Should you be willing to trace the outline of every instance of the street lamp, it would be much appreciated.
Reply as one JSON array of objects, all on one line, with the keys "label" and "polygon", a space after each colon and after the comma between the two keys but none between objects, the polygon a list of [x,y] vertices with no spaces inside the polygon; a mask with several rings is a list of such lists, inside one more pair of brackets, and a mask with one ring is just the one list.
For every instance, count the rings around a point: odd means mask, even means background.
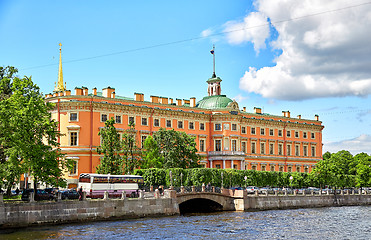
[{"label": "street lamp", "polygon": [[292,189],[292,186],[293,176],[290,176],[289,180],[290,178],[290,186]]},{"label": "street lamp", "polygon": [[182,182],[183,174],[183,173],[180,174],[181,180],[181,186],[183,186]]},{"label": "street lamp", "polygon": [[247,179],[247,176],[244,176],[245,183],[245,187],[246,189],[247,181],[246,183]]},{"label": "street lamp", "polygon": [[221,188],[223,188],[223,172],[221,172]]},{"label": "street lamp", "polygon": [[172,172],[170,169],[169,173],[170,177],[170,181],[171,185],[170,188],[173,189],[173,183],[172,176]]}]

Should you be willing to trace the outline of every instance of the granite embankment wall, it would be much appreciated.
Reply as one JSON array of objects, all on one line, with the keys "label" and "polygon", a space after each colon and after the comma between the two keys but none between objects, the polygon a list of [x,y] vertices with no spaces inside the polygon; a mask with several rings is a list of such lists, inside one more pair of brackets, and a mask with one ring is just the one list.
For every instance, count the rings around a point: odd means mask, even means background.
[{"label": "granite embankment wall", "polygon": [[339,206],[369,205],[371,205],[371,195],[335,195],[331,194],[329,195],[320,195],[322,196],[314,195],[302,195],[276,196],[272,195],[266,196],[252,196],[236,198],[234,202],[235,204],[235,209],[240,211],[259,210],[285,209],[302,208],[328,207]]},{"label": "granite embankment wall", "polygon": [[[30,226],[37,225],[82,222],[121,219],[145,217],[178,215],[180,213],[178,200],[175,191],[165,191],[166,195],[154,198],[120,199],[104,199],[77,201],[71,200],[63,201],[27,202],[9,203],[0,201],[0,229]],[[232,206],[225,206],[224,209],[241,211],[301,208],[341,206],[364,205],[371,205],[371,195],[288,195],[271,195],[267,196],[261,195],[247,196],[246,191],[236,192],[232,194],[221,194],[218,196],[227,198],[232,201],[219,201]],[[200,197],[193,194],[195,199]],[[234,199],[231,200],[232,195]]]},{"label": "granite embankment wall", "polygon": [[119,199],[75,201],[71,200],[66,201],[52,202],[8,203],[0,204],[0,229],[18,227],[22,227],[43,224],[54,224],[65,223],[82,222],[134,218],[156,216],[179,215],[179,207],[175,198],[154,198],[152,199]]}]

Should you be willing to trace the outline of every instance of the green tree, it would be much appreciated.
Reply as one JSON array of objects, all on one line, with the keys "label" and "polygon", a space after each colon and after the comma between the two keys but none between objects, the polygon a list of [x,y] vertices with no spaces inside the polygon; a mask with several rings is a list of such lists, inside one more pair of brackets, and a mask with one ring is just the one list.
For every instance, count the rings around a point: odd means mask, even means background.
[{"label": "green tree", "polygon": [[132,174],[134,171],[134,169],[138,168],[140,163],[141,155],[141,149],[137,146],[136,141],[135,135],[136,135],[135,125],[134,123],[130,123],[129,125],[129,129],[126,130],[123,135],[122,142],[122,151],[124,158],[124,170],[126,174]]},{"label": "green tree", "polygon": [[164,162],[163,158],[160,154],[158,145],[157,143],[152,136],[148,136],[145,141],[144,143],[144,147],[142,150],[143,160],[141,164],[141,168],[162,168],[163,166],[163,162]]},{"label": "green tree", "polygon": [[354,157],[357,159],[356,174],[356,186],[359,187],[367,187],[371,186],[371,156],[369,156],[365,153],[361,153],[359,154],[358,154]]},{"label": "green tree", "polygon": [[40,92],[39,87],[33,83],[30,77],[19,78],[12,76],[18,71],[13,68],[8,69],[8,73],[2,69],[1,89],[0,114],[0,143],[5,159],[1,161],[0,173],[2,183],[6,185],[8,192],[13,184],[19,181],[19,176],[25,172],[34,177],[34,187],[36,191],[38,181],[55,186],[66,187],[66,182],[63,176],[63,169],[71,167],[72,162],[63,158],[59,148],[58,137],[61,135],[57,129],[57,122],[51,119],[51,115],[50,111],[54,108],[54,104],[44,101],[44,97]]},{"label": "green tree", "polygon": [[96,169],[98,174],[108,174],[119,175],[123,173],[123,161],[119,153],[121,152],[122,147],[119,134],[118,134],[116,129],[114,125],[115,122],[113,118],[105,122],[105,127],[99,131],[98,135],[101,137],[101,145],[97,149],[98,154],[104,154],[99,164]]},{"label": "green tree", "polygon": [[159,152],[164,160],[163,168],[195,168],[200,166],[198,162],[200,158],[197,154],[197,150],[196,145],[195,138],[190,136],[183,132],[179,132],[174,130],[168,130],[161,128],[153,136],[158,145]]}]

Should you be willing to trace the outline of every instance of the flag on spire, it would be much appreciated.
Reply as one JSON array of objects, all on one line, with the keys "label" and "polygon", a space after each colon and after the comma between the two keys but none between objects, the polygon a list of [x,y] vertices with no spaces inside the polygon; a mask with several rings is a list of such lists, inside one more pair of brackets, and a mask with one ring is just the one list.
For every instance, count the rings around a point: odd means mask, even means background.
[{"label": "flag on spire", "polygon": [[210,53],[213,54],[214,54],[214,47],[211,51],[210,49]]}]

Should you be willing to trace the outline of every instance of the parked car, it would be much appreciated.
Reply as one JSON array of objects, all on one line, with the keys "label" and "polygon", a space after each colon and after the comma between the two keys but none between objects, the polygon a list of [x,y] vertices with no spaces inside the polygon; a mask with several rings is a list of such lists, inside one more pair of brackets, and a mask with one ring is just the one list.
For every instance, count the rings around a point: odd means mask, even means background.
[{"label": "parked car", "polygon": [[259,193],[265,194],[269,193],[267,194],[274,194],[274,190],[272,188],[268,187],[264,187],[259,189]]},{"label": "parked car", "polygon": [[51,194],[56,195],[59,190],[58,188],[46,188],[43,190]]},{"label": "parked car", "polygon": [[[55,196],[54,195],[47,192],[43,190],[39,189],[38,188],[35,196],[35,200],[37,201],[44,200],[54,200],[55,198]],[[30,193],[35,191],[33,190],[35,189],[25,189],[24,191],[23,189],[22,195],[21,197],[22,201],[29,201],[30,199]]]},{"label": "parked car", "polygon": [[248,186],[246,189],[247,193],[250,194],[252,194],[256,192],[254,191],[259,191],[259,188],[254,186]]},{"label": "parked car", "polygon": [[67,190],[61,191],[61,196],[62,200],[69,199],[79,199],[79,193],[74,189],[71,189]]}]

